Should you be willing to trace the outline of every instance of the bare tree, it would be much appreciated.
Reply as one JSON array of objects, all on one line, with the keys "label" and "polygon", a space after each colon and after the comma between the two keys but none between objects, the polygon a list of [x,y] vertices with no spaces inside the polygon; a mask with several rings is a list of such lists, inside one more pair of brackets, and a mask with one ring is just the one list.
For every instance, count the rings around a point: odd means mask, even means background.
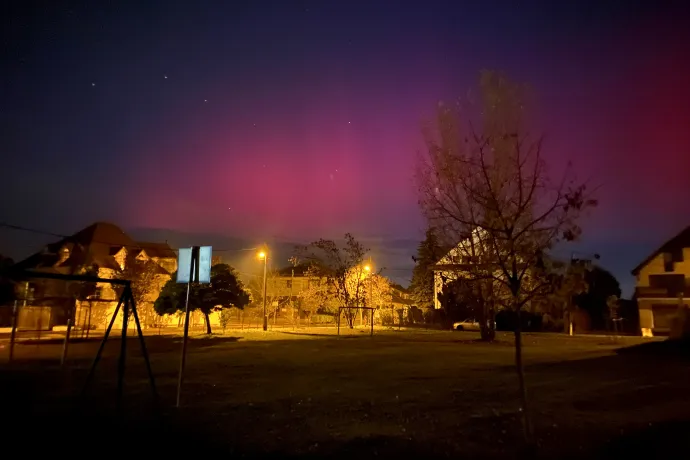
[{"label": "bare tree", "polygon": [[[367,251],[350,233],[346,233],[342,247],[332,240],[321,239],[306,246],[297,248],[301,258],[310,264],[310,277],[317,280],[319,286],[314,288],[313,297],[323,299],[321,306],[334,313],[340,307],[363,307],[366,303],[366,291],[367,274],[364,263],[364,258]],[[347,309],[344,313],[348,325],[353,328],[357,310]]]},{"label": "bare tree", "polygon": [[585,185],[576,183],[569,168],[558,182],[550,179],[542,153],[542,137],[532,137],[525,128],[524,104],[526,97],[526,89],[493,72],[483,72],[480,79],[482,106],[479,130],[470,115],[440,104],[435,125],[425,126],[426,154],[420,156],[416,173],[420,206],[432,228],[437,229],[440,241],[454,248],[443,262],[447,271],[478,283],[490,293],[491,301],[514,311],[517,317],[515,333],[515,359],[521,402],[521,409],[525,440],[532,447],[533,434],[524,379],[520,311],[528,303],[551,289],[551,283],[541,275],[543,256],[558,243],[575,239],[581,233],[577,221],[584,209],[597,203],[586,195]]}]

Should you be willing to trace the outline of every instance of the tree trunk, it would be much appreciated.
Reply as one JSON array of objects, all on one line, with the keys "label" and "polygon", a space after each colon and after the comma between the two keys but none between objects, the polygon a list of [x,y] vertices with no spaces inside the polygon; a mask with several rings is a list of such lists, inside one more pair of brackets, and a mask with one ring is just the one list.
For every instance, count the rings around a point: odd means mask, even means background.
[{"label": "tree trunk", "polygon": [[495,338],[495,329],[492,311],[493,310],[488,302],[484,301],[481,307],[481,314],[479,319],[480,323],[480,336],[481,340],[486,341],[493,341]]},{"label": "tree trunk", "polygon": [[206,325],[206,333],[210,335],[212,332],[209,315],[207,312],[203,312],[204,316]]},{"label": "tree trunk", "polygon": [[530,416],[528,408],[528,402],[524,374],[524,368],[522,358],[522,345],[520,308],[516,306],[515,309],[516,316],[515,335],[515,363],[518,376],[521,410],[521,418],[525,443],[528,450],[533,449],[533,433]]},{"label": "tree trunk", "polygon": [[479,307],[480,337],[482,341],[493,341],[495,338],[495,330],[492,312],[493,309],[491,301],[492,296],[490,283],[486,288],[487,292],[485,293],[482,285],[480,283],[478,291],[478,299],[480,303]]}]

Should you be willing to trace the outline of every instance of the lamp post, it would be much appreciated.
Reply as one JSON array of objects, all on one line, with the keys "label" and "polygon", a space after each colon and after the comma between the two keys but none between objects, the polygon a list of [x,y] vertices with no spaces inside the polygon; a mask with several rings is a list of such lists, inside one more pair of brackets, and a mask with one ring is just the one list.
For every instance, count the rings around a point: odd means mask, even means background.
[{"label": "lamp post", "polygon": [[[288,260],[292,265],[291,273],[290,290],[290,306],[292,310],[293,331],[295,326],[295,311],[293,298],[294,278],[295,267],[299,264],[298,258],[293,256]],[[299,311],[296,319],[299,321]]]},{"label": "lamp post", "polygon": [[267,326],[268,322],[266,305],[267,285],[267,254],[265,250],[262,250],[257,256],[264,261],[263,280],[263,331],[267,331]]},{"label": "lamp post", "polygon": [[[372,265],[368,264],[364,266],[364,270],[368,273],[369,273],[369,307],[372,307],[371,302],[372,304],[372,296],[373,286],[371,274],[371,266]],[[361,308],[360,311],[360,326],[363,326],[363,314]]]}]

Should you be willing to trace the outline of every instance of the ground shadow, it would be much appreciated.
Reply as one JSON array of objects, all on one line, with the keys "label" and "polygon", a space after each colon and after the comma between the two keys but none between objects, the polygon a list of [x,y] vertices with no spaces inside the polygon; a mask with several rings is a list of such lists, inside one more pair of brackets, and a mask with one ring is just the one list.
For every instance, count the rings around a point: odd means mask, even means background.
[{"label": "ground shadow", "polygon": [[688,448],[687,441],[687,435],[690,430],[690,420],[675,420],[650,425],[644,429],[635,431],[618,437],[608,442],[592,453],[591,457],[604,459],[621,458],[665,458],[686,457]]},{"label": "ground shadow", "polygon": [[633,356],[642,356],[681,357],[690,358],[690,340],[666,340],[664,341],[644,343],[636,345],[622,348],[616,350],[616,353],[620,355]]}]

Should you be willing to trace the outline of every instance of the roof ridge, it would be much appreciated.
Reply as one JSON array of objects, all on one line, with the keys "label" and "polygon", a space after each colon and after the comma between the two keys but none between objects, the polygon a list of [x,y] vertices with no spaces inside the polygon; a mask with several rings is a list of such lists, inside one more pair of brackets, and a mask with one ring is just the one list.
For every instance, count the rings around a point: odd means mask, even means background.
[{"label": "roof ridge", "polygon": [[663,243],[646,258],[631,271],[632,275],[637,275],[641,269],[660,253],[669,245],[670,245],[677,240],[687,232],[690,233],[690,225],[685,227],[685,228]]}]

